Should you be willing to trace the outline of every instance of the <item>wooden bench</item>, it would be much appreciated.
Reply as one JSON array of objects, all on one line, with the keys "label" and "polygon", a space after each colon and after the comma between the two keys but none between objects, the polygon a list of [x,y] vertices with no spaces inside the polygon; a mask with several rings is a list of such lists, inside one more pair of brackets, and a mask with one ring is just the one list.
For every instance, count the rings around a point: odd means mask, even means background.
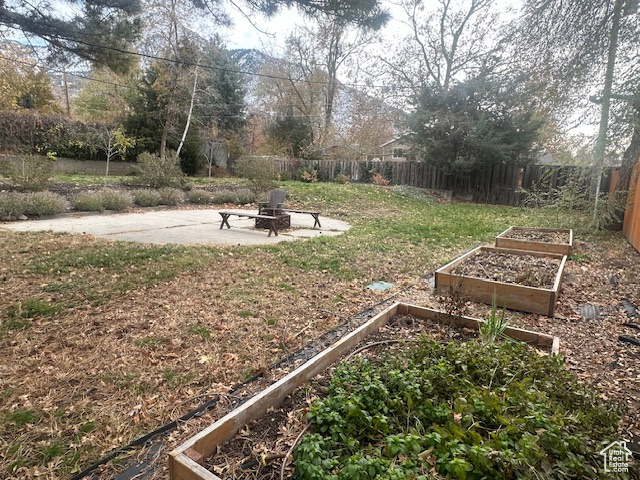
[{"label": "wooden bench", "polygon": [[268,236],[270,237],[272,232],[278,237],[278,227],[277,223],[278,217],[274,216],[241,212],[227,211],[218,211],[222,218],[220,229],[222,229],[226,225],[229,229],[230,227],[228,220],[231,215],[234,215],[239,217],[254,218],[268,220],[269,230]]},{"label": "wooden bench", "polygon": [[305,214],[309,214],[313,217],[314,221],[314,223],[313,228],[317,227],[322,229],[319,218],[320,212],[308,211],[303,210],[285,209],[281,209],[282,212],[296,213]]}]

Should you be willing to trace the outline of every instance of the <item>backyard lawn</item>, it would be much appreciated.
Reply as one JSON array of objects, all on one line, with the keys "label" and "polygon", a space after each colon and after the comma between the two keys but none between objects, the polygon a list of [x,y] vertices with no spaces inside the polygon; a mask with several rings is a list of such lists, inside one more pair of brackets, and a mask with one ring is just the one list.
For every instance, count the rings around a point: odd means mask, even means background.
[{"label": "backyard lawn", "polygon": [[[0,372],[0,478],[69,478],[112,450],[172,420],[204,402],[213,393],[226,393],[233,385],[257,373],[266,371],[274,362],[367,307],[410,285],[422,285],[423,276],[473,246],[488,241],[511,225],[575,227],[583,220],[557,211],[442,202],[415,189],[369,185],[285,182],[281,186],[290,192],[289,204],[351,223],[352,229],[342,235],[257,247],[152,246],[103,240],[84,235],[11,232],[0,228],[0,347],[4,356]],[[582,231],[578,237],[587,242],[584,255],[595,256],[600,243],[605,249],[626,248],[618,232],[588,238]],[[393,289],[382,293],[365,288],[375,280],[393,283]],[[174,443],[196,432],[186,427],[171,435]],[[108,478],[119,466],[113,461],[103,473]],[[588,258],[574,257],[574,267],[580,269]]]}]

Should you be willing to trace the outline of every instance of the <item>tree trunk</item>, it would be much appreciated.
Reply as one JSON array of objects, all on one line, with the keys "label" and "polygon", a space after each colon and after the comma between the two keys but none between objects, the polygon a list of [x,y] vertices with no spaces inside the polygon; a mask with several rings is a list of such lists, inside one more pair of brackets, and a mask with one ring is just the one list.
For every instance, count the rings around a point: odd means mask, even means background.
[{"label": "tree trunk", "polygon": [[602,173],[602,167],[606,148],[613,80],[617,53],[618,40],[620,25],[620,20],[622,13],[622,0],[615,0],[613,14],[612,23],[609,38],[609,43],[607,63],[601,103],[601,113],[598,136],[597,137],[593,155],[594,191],[595,196],[594,219],[596,214]]},{"label": "tree trunk", "polygon": [[191,122],[195,96],[197,87],[198,73],[198,67],[196,66],[195,68],[193,85],[188,116],[186,123],[180,143],[177,149],[177,155],[179,156],[182,148],[184,144]]},{"label": "tree trunk", "polygon": [[164,122],[162,133],[160,147],[160,157],[163,162],[166,156],[166,147],[168,134],[169,122],[169,114],[167,111],[167,115],[165,119],[165,124]]}]

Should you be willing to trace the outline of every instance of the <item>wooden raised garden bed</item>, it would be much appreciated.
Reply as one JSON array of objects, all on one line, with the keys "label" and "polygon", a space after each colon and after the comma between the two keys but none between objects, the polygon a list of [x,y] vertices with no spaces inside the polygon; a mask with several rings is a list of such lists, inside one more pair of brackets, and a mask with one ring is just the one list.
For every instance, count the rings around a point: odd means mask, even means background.
[{"label": "wooden raised garden bed", "polygon": [[498,307],[546,315],[553,316],[567,256],[555,254],[489,247],[477,247],[435,271],[435,289],[440,292],[446,292],[451,289],[457,290],[468,299],[491,305],[495,293]]},{"label": "wooden raised garden bed", "polygon": [[529,251],[566,255],[570,254],[573,243],[573,231],[569,229],[536,228],[530,227],[510,227],[495,238],[495,246],[499,248],[505,248]]},{"label": "wooden raised garden bed", "polygon": [[[397,315],[408,315],[418,319],[452,325],[477,331],[484,320],[467,317],[455,317],[436,310],[405,304],[396,303],[371,319],[269,387],[185,442],[169,454],[170,479],[175,480],[221,480],[218,476],[203,466],[206,460],[214,454],[220,445],[234,437],[238,431],[251,421],[261,418],[269,409],[278,407],[288,395],[336,362],[351,351],[368,335],[378,330]],[[504,334],[514,339],[525,342],[552,354],[558,354],[559,338],[513,327],[506,327]]]}]

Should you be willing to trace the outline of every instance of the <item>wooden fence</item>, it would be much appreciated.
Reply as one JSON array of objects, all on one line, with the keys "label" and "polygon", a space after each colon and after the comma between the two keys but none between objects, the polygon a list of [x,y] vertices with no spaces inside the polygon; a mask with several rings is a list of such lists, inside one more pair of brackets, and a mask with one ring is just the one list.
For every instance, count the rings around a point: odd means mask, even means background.
[{"label": "wooden fence", "polygon": [[633,169],[628,193],[623,226],[623,233],[625,237],[634,248],[640,252],[640,163],[635,165]]},{"label": "wooden fence", "polygon": [[[314,161],[302,160],[275,160],[280,172],[285,172],[293,177],[301,168],[316,170],[319,181],[333,181],[338,174],[344,174],[354,181],[369,182],[374,172],[382,175],[393,185],[404,185],[435,190],[448,190],[472,197],[474,201],[495,204],[517,206],[522,204],[527,197],[527,192],[534,192],[542,196],[561,188],[569,182],[578,182],[586,187],[590,181],[590,169],[586,167],[537,165],[497,165],[481,170],[457,173],[447,173],[436,167],[423,162],[367,162],[320,160]],[[601,192],[608,192],[611,181],[611,168],[604,171],[601,183]]]}]

